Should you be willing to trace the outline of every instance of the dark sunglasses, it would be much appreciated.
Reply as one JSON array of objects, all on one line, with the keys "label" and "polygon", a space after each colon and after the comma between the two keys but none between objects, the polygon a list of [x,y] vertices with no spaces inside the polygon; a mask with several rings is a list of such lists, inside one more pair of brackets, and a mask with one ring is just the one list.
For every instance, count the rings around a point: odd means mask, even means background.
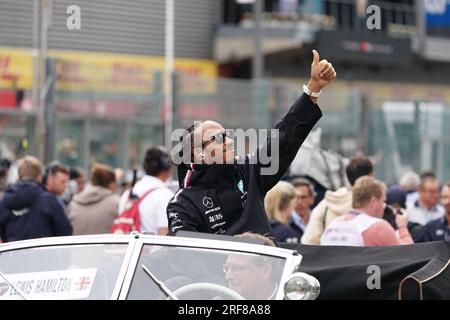
[{"label": "dark sunglasses", "polygon": [[230,129],[228,130],[226,130],[223,132],[218,133],[203,141],[202,144],[202,148],[206,146],[208,144],[213,141],[219,144],[223,144],[225,142],[226,138],[227,137],[231,139],[234,139],[234,130]]}]

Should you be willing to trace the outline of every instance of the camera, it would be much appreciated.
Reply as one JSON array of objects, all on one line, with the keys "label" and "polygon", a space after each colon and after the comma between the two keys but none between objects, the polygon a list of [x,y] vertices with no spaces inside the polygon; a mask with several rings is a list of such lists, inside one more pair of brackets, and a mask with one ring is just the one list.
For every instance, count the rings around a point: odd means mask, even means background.
[{"label": "camera", "polygon": [[394,230],[398,230],[398,227],[395,220],[395,215],[398,213],[402,214],[401,213],[401,211],[398,207],[397,209],[389,205],[385,205],[383,217],[383,219],[387,221],[394,229]]}]

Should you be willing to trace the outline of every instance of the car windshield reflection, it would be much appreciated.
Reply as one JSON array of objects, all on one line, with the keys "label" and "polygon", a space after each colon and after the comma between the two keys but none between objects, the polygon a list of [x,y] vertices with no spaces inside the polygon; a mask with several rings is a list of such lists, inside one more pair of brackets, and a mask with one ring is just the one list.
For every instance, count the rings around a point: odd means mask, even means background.
[{"label": "car windshield reflection", "polygon": [[249,299],[254,300],[279,299],[284,297],[284,282],[297,264],[291,252],[260,245],[242,242],[140,235],[106,236],[95,235],[89,236],[58,238],[47,238],[0,245],[0,300],[108,300],[113,299],[152,300],[181,299],[185,300],[208,299]]},{"label": "car windshield reflection", "polygon": [[[170,246],[144,245],[140,254],[127,299],[167,299],[169,294],[158,285],[158,281],[162,282],[165,287],[179,299],[187,299],[191,300],[206,299],[274,299],[279,287],[285,262],[285,258],[249,253],[232,251]],[[144,270],[148,269],[155,279]]]}]

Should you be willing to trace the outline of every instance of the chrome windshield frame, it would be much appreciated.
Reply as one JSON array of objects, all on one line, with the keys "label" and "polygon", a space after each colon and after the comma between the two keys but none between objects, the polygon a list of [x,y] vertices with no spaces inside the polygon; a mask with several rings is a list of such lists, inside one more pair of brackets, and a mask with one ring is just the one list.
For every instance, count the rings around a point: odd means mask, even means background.
[{"label": "chrome windshield frame", "polygon": [[136,237],[129,235],[116,235],[106,234],[104,235],[96,235],[74,236],[39,238],[0,244],[0,253],[10,251],[36,248],[43,247],[53,247],[77,245],[91,245],[114,244],[122,244],[127,246],[125,254],[111,295],[110,300],[117,300],[129,266],[129,262],[136,243]]},{"label": "chrome windshield frame", "polygon": [[296,251],[282,248],[242,242],[197,238],[181,237],[161,236],[136,233],[123,235],[111,234],[76,236],[41,238],[0,244],[0,252],[43,247],[56,246],[108,244],[124,244],[128,245],[110,299],[114,300],[118,299],[121,300],[127,297],[137,265],[142,248],[145,245],[174,246],[179,247],[220,250],[232,251],[244,253],[266,255],[285,259],[284,269],[281,277],[277,293],[275,299],[284,299],[284,283],[288,280],[290,275],[297,270],[302,258]]},{"label": "chrome windshield frame", "polygon": [[275,299],[284,299],[284,283],[288,281],[289,277],[298,266],[301,260],[301,256],[295,251],[287,249],[281,248],[241,242],[208,239],[181,237],[173,237],[139,234],[135,248],[129,264],[130,268],[134,268],[133,272],[128,272],[124,281],[120,295],[118,300],[125,300],[131,287],[131,284],[134,274],[139,266],[137,265],[143,245],[152,245],[169,246],[202,249],[225,250],[238,252],[242,253],[257,254],[276,257],[285,259],[285,264],[278,288]]}]

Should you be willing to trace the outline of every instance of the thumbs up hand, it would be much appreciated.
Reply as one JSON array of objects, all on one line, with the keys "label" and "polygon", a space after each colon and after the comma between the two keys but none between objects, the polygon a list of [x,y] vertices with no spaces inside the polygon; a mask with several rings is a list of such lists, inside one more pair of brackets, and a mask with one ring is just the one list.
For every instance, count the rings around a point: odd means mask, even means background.
[{"label": "thumbs up hand", "polygon": [[315,50],[313,50],[313,61],[311,65],[311,76],[310,80],[308,84],[308,88],[314,92],[318,92],[321,90],[331,82],[336,79],[336,73],[331,63],[324,59],[320,61],[319,53]]}]

